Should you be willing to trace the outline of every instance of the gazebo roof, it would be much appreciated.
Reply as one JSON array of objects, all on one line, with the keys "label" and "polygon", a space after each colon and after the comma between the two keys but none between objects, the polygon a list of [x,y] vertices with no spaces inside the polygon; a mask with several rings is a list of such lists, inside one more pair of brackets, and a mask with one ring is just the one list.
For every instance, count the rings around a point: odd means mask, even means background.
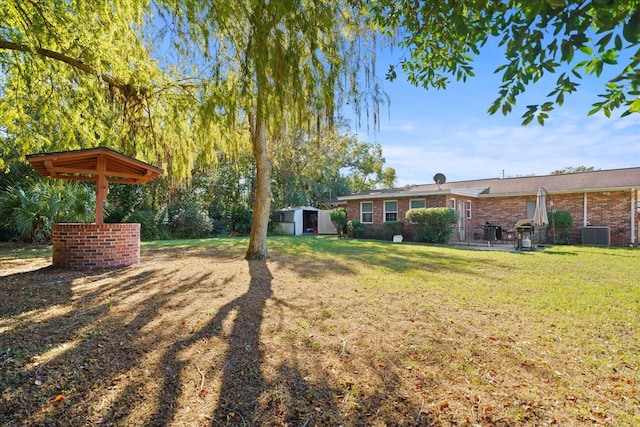
[{"label": "gazebo roof", "polygon": [[70,151],[28,155],[27,159],[40,175],[60,179],[92,181],[98,181],[98,175],[104,176],[108,182],[130,184],[141,184],[149,181],[162,174],[163,170],[105,147]]}]

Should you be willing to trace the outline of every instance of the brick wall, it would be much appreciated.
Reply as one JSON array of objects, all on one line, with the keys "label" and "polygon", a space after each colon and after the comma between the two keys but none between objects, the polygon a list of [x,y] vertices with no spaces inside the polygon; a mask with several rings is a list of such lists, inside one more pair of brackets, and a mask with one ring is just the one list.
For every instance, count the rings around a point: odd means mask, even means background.
[{"label": "brick wall", "polygon": [[[631,195],[629,191],[611,191],[586,193],[587,213],[586,224],[590,226],[610,226],[611,246],[628,246],[631,242]],[[524,219],[526,215],[526,202],[535,200],[535,196],[522,196],[509,198],[482,198],[477,200],[476,219],[477,225],[481,226],[485,221],[495,221],[511,228],[515,223],[517,219]],[[584,224],[584,193],[574,193],[572,194],[557,194],[551,195],[555,210],[563,210],[568,212],[573,216],[574,230],[570,237],[570,244],[581,244],[581,230]],[[551,210],[549,198],[547,200],[547,211]]]},{"label": "brick wall", "polygon": [[53,266],[71,269],[91,269],[114,268],[122,267],[138,263],[140,258],[140,224],[76,224],[64,223],[53,225],[52,238]]},{"label": "brick wall", "polygon": [[[472,207],[471,219],[466,219],[466,237],[471,240],[482,239],[485,222],[500,223],[504,229],[512,229],[516,222],[527,217],[527,202],[535,202],[535,195],[506,197],[487,197],[471,198],[463,196],[442,195],[426,197],[427,207],[450,207],[450,199],[456,199],[456,206],[461,202],[471,201]],[[587,225],[600,226],[608,226],[611,230],[611,246],[628,246],[631,242],[631,195],[629,191],[587,192]],[[581,229],[584,224],[584,193],[573,193],[571,194],[555,194],[551,196],[555,210],[566,210],[573,216],[574,229],[569,241],[574,244],[581,244]],[[349,200],[347,204],[347,218],[360,220],[360,201]],[[369,200],[373,202],[373,213],[374,223],[383,223],[383,206],[384,200]],[[409,207],[409,198],[388,198],[398,201],[398,220],[404,221],[406,212]],[[405,224],[405,234],[411,233],[410,228]],[[547,200],[547,209],[551,211],[549,198]],[[633,220],[638,221],[638,217]]]}]

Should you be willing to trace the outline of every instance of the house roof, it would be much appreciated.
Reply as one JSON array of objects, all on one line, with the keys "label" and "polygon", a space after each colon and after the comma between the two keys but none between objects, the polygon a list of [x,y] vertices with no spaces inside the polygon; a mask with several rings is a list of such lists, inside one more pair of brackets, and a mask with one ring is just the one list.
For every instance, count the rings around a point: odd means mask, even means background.
[{"label": "house roof", "polygon": [[339,201],[373,199],[396,197],[421,197],[433,195],[457,195],[469,197],[502,197],[520,195],[535,195],[540,187],[544,188],[549,194],[556,194],[582,192],[628,190],[635,188],[640,189],[640,167],[556,175],[517,177],[513,178],[496,178],[450,182],[442,184],[424,184],[391,189],[362,191],[339,197]]},{"label": "house roof", "polygon": [[60,179],[93,181],[97,181],[97,175],[103,175],[112,183],[140,184],[151,180],[163,173],[161,169],[112,150],[105,147],[98,148],[30,155],[26,158],[41,176],[49,176]]}]

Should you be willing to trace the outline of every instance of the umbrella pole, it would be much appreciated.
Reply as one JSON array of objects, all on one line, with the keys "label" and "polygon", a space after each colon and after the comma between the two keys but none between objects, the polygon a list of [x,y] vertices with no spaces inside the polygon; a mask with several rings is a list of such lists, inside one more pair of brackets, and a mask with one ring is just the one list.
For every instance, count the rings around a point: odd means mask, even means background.
[{"label": "umbrella pole", "polygon": [[554,205],[552,197],[547,191],[547,190],[542,187],[542,188],[549,199],[552,215],[552,224],[553,236],[554,240],[552,244],[555,244],[556,238],[555,220],[555,216]]}]

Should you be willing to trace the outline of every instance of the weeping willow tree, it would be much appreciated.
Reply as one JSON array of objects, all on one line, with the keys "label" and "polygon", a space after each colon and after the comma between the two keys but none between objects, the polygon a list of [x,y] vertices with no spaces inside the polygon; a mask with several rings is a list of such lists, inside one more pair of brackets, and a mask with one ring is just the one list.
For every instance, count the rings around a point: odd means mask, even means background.
[{"label": "weeping willow tree", "polygon": [[173,14],[174,28],[179,29],[187,52],[198,46],[203,69],[212,70],[210,79],[219,83],[203,102],[207,107],[201,110],[203,123],[225,119],[231,127],[244,129],[248,134],[256,168],[254,212],[247,259],[263,259],[269,256],[267,248],[267,230],[270,212],[272,162],[270,144],[277,144],[294,130],[312,127],[332,127],[334,115],[342,95],[357,97],[357,77],[362,56],[360,50],[366,29],[357,8],[349,6],[354,2],[341,1],[321,2],[308,0],[290,1],[243,0],[231,2],[205,1],[165,2],[165,8]]},{"label": "weeping willow tree", "polygon": [[143,35],[149,12],[149,1],[112,0],[103,2],[44,2],[9,0],[0,4],[0,109],[4,112],[0,117],[0,132],[5,142],[0,149],[0,168],[7,168],[6,159],[22,158],[27,153],[59,151],[105,146],[165,168],[176,178],[187,177],[198,149],[190,123],[193,119],[193,85],[167,69],[162,69],[152,57],[152,40],[146,40]]},{"label": "weeping willow tree", "polygon": [[252,227],[247,259],[268,258],[267,235],[271,198],[271,146],[299,129],[312,129],[319,134],[323,128],[334,129],[334,114],[346,96],[360,112],[373,104],[374,122],[378,119],[376,109],[380,94],[374,82],[368,97],[358,92],[358,80],[366,52],[371,51],[364,36],[369,34],[356,2],[343,1],[319,2],[310,0],[286,1],[248,0],[225,2],[215,0],[189,1],[162,0],[152,3],[146,0],[111,0],[103,2],[39,2],[11,0],[0,5],[0,109],[0,134],[3,138],[2,157],[23,155],[29,153],[106,146],[163,167],[176,179],[188,177],[195,164],[213,164],[222,152],[232,156],[251,151],[255,162],[256,176]]}]

